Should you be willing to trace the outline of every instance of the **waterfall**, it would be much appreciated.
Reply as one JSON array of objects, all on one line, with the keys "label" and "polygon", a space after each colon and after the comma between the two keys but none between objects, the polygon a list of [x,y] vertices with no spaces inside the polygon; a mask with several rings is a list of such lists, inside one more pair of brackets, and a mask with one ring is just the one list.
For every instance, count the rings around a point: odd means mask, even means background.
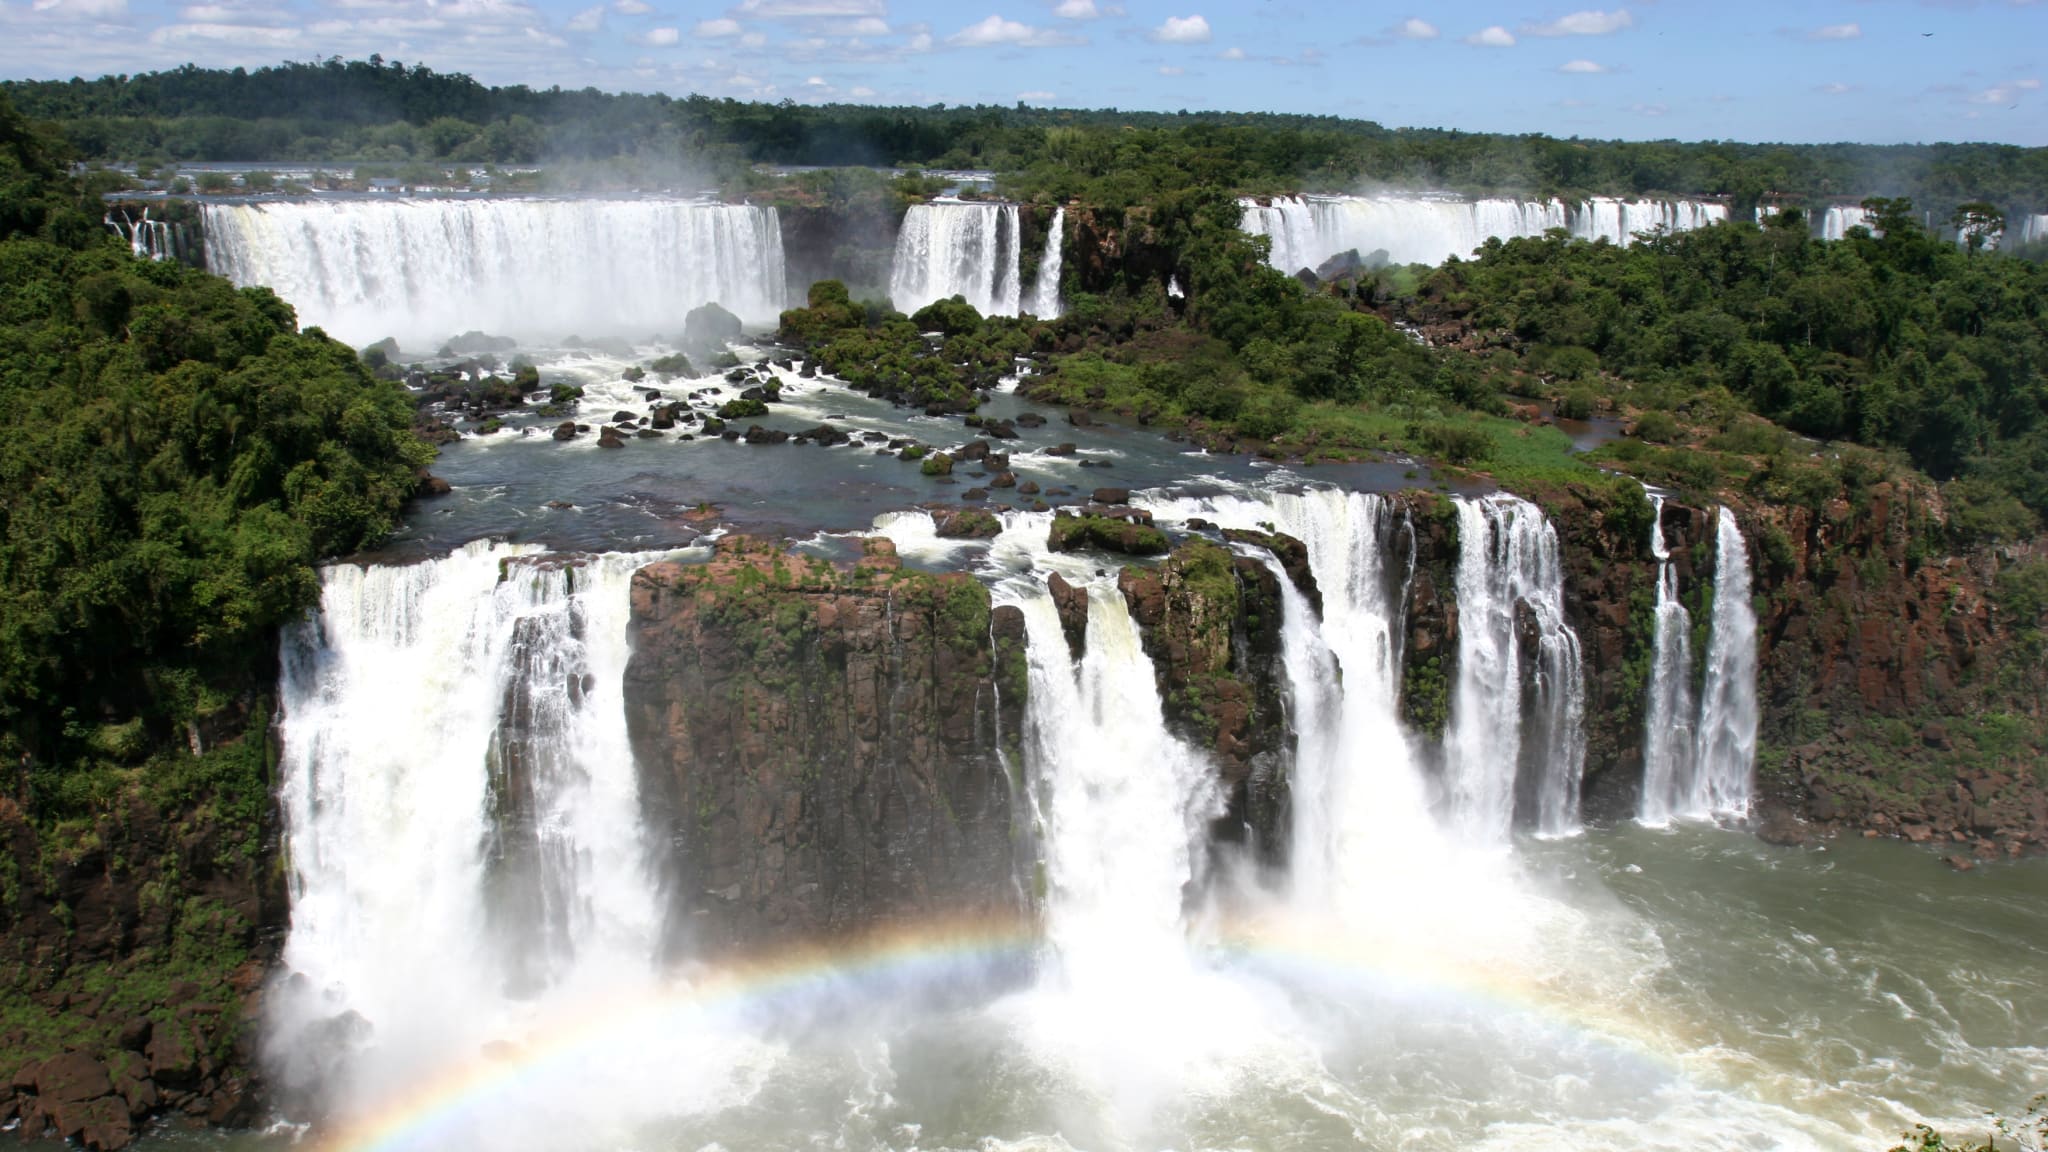
[{"label": "waterfall", "polygon": [[961,295],[983,315],[1018,316],[1021,302],[1020,246],[1021,232],[1020,211],[1017,205],[942,200],[910,207],[902,223],[892,263],[891,302],[899,310],[910,314],[936,301]]},{"label": "waterfall", "polygon": [[1871,227],[1869,211],[1857,205],[1845,205],[1837,204],[1828,206],[1822,214],[1820,224],[1821,238],[1830,241],[1837,241],[1845,239],[1850,228],[1860,226]]},{"label": "waterfall", "polygon": [[1662,528],[1664,495],[1653,491],[1649,493],[1654,509],[1651,548],[1658,565],[1658,587],[1655,607],[1652,668],[1645,719],[1643,788],[1639,804],[1639,818],[1644,824],[1662,825],[1679,815],[1691,815],[1696,782],[1695,716],[1690,616],[1678,597],[1677,568],[1671,561]]},{"label": "waterfall", "polygon": [[1756,637],[1757,625],[1751,601],[1751,579],[1746,545],[1733,513],[1723,506],[1717,518],[1714,597],[1703,684],[1697,758],[1697,784],[1690,804],[1695,811],[1723,815],[1746,815],[1751,801],[1758,718]]},{"label": "waterfall", "polygon": [[407,349],[431,349],[450,336],[473,329],[517,337],[580,334],[637,337],[680,330],[685,313],[705,303],[717,303],[749,323],[773,324],[784,305],[784,260],[776,209],[680,200],[564,200],[468,198],[207,203],[203,209],[209,268],[243,286],[267,285],[299,309],[300,320],[358,345],[395,335]]},{"label": "waterfall", "polygon": [[[1579,640],[1563,619],[1563,572],[1556,532],[1534,505],[1508,495],[1456,500],[1460,547],[1456,584],[1459,609],[1459,655],[1445,748],[1448,815],[1454,828],[1479,844],[1503,842],[1518,819],[1546,835],[1566,834],[1577,827],[1578,793],[1584,753],[1582,727],[1584,697]],[[1525,635],[1536,644],[1533,652],[1524,651]]]},{"label": "waterfall", "polygon": [[140,219],[131,218],[126,212],[109,212],[104,219],[106,225],[120,235],[136,257],[156,261],[183,259],[187,247],[185,229],[182,223],[153,220],[146,206]]},{"label": "waterfall", "polygon": [[1056,209],[1049,227],[1042,257],[1038,269],[1031,313],[1042,320],[1056,319],[1061,314],[1060,285],[1063,262],[1064,207]]},{"label": "waterfall", "polygon": [[1271,265],[1282,271],[1313,270],[1335,255],[1356,249],[1362,256],[1385,250],[1389,262],[1437,264],[1452,256],[1468,256],[1489,239],[1537,236],[1552,228],[1565,229],[1579,239],[1629,244],[1637,232],[1661,229],[1676,233],[1727,219],[1726,205],[1694,200],[1630,200],[1598,198],[1582,202],[1488,198],[1474,200],[1418,196],[1309,196],[1273,198],[1269,203],[1243,199],[1241,226],[1246,232],[1272,238]]},{"label": "waterfall", "polygon": [[335,1086],[332,1072],[300,1067],[325,1090],[374,1100],[435,1067],[473,1058],[480,1045],[506,1041],[527,1007],[648,977],[661,921],[643,844],[637,781],[626,733],[622,692],[631,573],[651,558],[616,553],[581,560],[542,556],[528,548],[481,542],[434,561],[406,566],[335,565],[323,570],[319,614],[287,632],[282,643],[283,754],[279,792],[290,868],[291,928],[282,959],[306,990],[272,1011],[285,1062],[312,1060],[338,1019],[354,1021],[374,1052]]}]

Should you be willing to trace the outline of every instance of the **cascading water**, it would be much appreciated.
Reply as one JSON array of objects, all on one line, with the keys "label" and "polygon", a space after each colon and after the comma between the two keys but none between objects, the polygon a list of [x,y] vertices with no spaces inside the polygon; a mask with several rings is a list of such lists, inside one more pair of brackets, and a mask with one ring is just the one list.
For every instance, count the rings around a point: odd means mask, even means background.
[{"label": "cascading water", "polygon": [[156,261],[183,259],[188,249],[184,224],[151,219],[150,209],[145,208],[139,220],[123,212],[109,212],[103,222],[120,235],[136,257]]},{"label": "cascading water", "polygon": [[1045,246],[1038,269],[1032,305],[1029,310],[1041,320],[1055,319],[1061,314],[1060,283],[1063,265],[1064,221],[1064,207],[1056,209],[1048,229]]},{"label": "cascading water", "polygon": [[1664,495],[1652,491],[1653,518],[1651,548],[1658,565],[1658,592],[1655,606],[1652,671],[1645,717],[1643,789],[1638,810],[1642,823],[1661,826],[1677,815],[1690,815],[1696,778],[1695,714],[1690,616],[1679,598],[1676,567],[1671,560],[1662,529]]},{"label": "cascading water", "polygon": [[1723,506],[1717,515],[1715,583],[1710,635],[1705,660],[1695,786],[1690,801],[1689,810],[1703,814],[1741,816],[1748,812],[1752,795],[1758,719],[1756,638],[1757,626],[1751,599],[1751,578],[1745,542],[1732,512]]},{"label": "cascading water", "polygon": [[1870,213],[1859,205],[1829,205],[1821,216],[1820,227],[1821,238],[1830,241],[1839,241],[1845,239],[1850,228],[1859,226],[1871,227]]},{"label": "cascading water", "polygon": [[1018,205],[941,200],[909,207],[900,229],[892,264],[891,302],[898,309],[908,314],[936,301],[959,295],[984,315],[1018,315],[1022,297],[1020,264],[1021,220]]},{"label": "cascading water", "polygon": [[1626,200],[1602,197],[1580,202],[1494,198],[1466,200],[1445,197],[1393,196],[1274,197],[1269,203],[1241,199],[1243,230],[1272,238],[1270,265],[1289,274],[1304,268],[1312,270],[1335,255],[1356,249],[1362,256],[1384,250],[1390,263],[1440,263],[1451,256],[1466,256],[1490,239],[1538,236],[1553,228],[1567,229],[1576,238],[1626,244],[1644,230],[1684,231],[1727,219],[1727,205],[1700,201]]},{"label": "cascading water", "polygon": [[[283,755],[280,792],[291,871],[291,929],[282,960],[305,983],[272,1008],[286,1074],[336,1103],[378,1101],[433,1068],[470,1058],[484,1044],[517,1042],[521,1020],[560,1000],[649,981],[661,916],[644,849],[638,791],[621,696],[630,574],[650,558],[619,553],[571,561],[486,541],[410,567],[337,565],[323,571],[319,616],[288,632],[282,649]],[[333,1065],[336,1033],[351,1037],[362,1058]]]},{"label": "cascading water", "polygon": [[[1516,497],[1498,495],[1457,501],[1460,553],[1456,582],[1459,610],[1459,653],[1445,749],[1448,816],[1455,829],[1477,843],[1503,843],[1518,819],[1545,836],[1569,833],[1578,827],[1578,793],[1584,753],[1582,729],[1584,694],[1579,640],[1563,617],[1563,572],[1556,533],[1538,508]],[[1534,652],[1523,651],[1525,632],[1536,643]]]},{"label": "cascading water", "polygon": [[613,335],[640,338],[679,331],[686,312],[713,302],[751,323],[773,324],[784,304],[784,259],[776,209],[681,200],[351,199],[204,205],[208,268],[242,286],[267,285],[298,308],[301,320],[358,345],[394,335],[407,349],[431,349],[450,336],[473,329],[511,336]]}]

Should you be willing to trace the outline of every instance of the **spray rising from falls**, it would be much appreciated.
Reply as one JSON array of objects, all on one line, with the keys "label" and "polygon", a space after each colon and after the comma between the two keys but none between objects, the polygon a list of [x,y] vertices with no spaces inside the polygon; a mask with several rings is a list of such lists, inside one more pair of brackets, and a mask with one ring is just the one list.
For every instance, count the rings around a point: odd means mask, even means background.
[{"label": "spray rising from falls", "polygon": [[[324,571],[319,617],[289,633],[283,643],[284,756],[280,789],[292,877],[292,925],[283,963],[304,979],[301,995],[280,998],[273,1021],[287,1078],[338,1103],[380,1100],[427,1070],[471,1058],[483,1045],[515,1038],[519,1020],[555,1000],[647,980],[659,932],[658,900],[643,848],[638,791],[621,698],[630,574],[649,558],[616,554],[572,561],[481,542],[438,560],[409,566],[334,566]],[[337,1037],[361,1057],[334,1065]]]},{"label": "spray rising from falls", "polygon": [[1240,201],[1244,231],[1272,238],[1271,266],[1290,274],[1305,268],[1314,270],[1332,257],[1352,250],[1367,258],[1380,251],[1391,264],[1439,264],[1452,255],[1466,256],[1489,240],[1536,236],[1560,227],[1579,239],[1628,244],[1638,232],[1677,232],[1702,227],[1728,218],[1724,204],[1687,200],[1630,200],[1595,198],[1584,201],[1375,196],[1309,196]]},{"label": "spray rising from falls", "polygon": [[775,209],[675,200],[419,199],[206,204],[204,221],[209,268],[241,285],[266,285],[299,308],[301,320],[358,345],[395,335],[409,349],[430,349],[450,336],[473,329],[513,336],[615,335],[637,338],[679,330],[686,312],[713,302],[751,323],[773,324],[784,304],[784,263],[779,223]]},{"label": "spray rising from falls", "polygon": [[1557,534],[1537,507],[1512,496],[1457,500],[1460,553],[1456,582],[1459,610],[1459,653],[1445,751],[1449,819],[1467,838],[1480,843],[1502,843],[1518,821],[1547,836],[1576,830],[1583,756],[1584,685],[1578,636],[1563,620],[1563,572]]}]

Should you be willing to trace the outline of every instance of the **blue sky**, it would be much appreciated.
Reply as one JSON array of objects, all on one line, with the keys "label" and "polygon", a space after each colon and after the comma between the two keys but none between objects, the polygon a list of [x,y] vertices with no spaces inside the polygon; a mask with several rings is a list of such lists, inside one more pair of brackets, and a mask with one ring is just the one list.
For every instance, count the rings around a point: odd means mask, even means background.
[{"label": "blue sky", "polygon": [[1885,142],[1973,139],[2048,146],[2048,0],[1668,0],[1589,9],[1530,0],[1455,4],[1314,3],[1303,0],[239,0],[0,0],[0,75],[47,78],[198,64],[243,65],[376,53],[496,82],[712,94],[752,99],[927,104],[1025,101],[1066,106],[1298,111],[1368,118],[1390,125],[1607,137]]}]

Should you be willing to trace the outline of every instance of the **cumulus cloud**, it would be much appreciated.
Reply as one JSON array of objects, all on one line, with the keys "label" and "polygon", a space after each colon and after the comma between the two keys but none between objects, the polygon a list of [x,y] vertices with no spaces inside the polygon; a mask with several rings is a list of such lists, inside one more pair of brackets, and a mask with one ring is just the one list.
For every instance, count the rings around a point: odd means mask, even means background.
[{"label": "cumulus cloud", "polygon": [[1504,26],[1492,25],[1463,38],[1464,43],[1475,46],[1501,48],[1515,46],[1516,38]]},{"label": "cumulus cloud", "polygon": [[1232,47],[1219,53],[1217,58],[1229,61],[1240,61],[1247,58],[1246,54],[1241,47]]},{"label": "cumulus cloud", "polygon": [[886,0],[742,0],[735,12],[745,17],[775,20],[793,20],[872,17],[886,19]]},{"label": "cumulus cloud", "polygon": [[1997,85],[1970,95],[1969,99],[1971,103],[1990,105],[2010,105],[2016,103],[2023,94],[2039,90],[2042,86],[2041,80],[2029,78],[2017,80]]},{"label": "cumulus cloud", "polygon": [[1210,42],[1212,35],[1211,28],[1205,17],[1198,14],[1185,17],[1170,16],[1147,35],[1155,42],[1174,44],[1198,44]]},{"label": "cumulus cloud", "polygon": [[1806,39],[1813,41],[1842,41],[1858,39],[1863,35],[1859,24],[1852,22],[1824,26],[1813,30],[1807,34]]},{"label": "cumulus cloud", "polygon": [[1093,0],[1061,0],[1053,11],[1058,18],[1074,20],[1094,20],[1102,15]]},{"label": "cumulus cloud", "polygon": [[1391,34],[1401,39],[1416,40],[1432,40],[1439,37],[1440,32],[1437,26],[1419,18],[1410,17],[1391,29]]},{"label": "cumulus cloud", "polygon": [[32,10],[56,19],[99,20],[116,19],[127,15],[127,0],[33,0]]},{"label": "cumulus cloud", "polygon": [[674,27],[656,27],[639,34],[633,38],[641,43],[651,46],[672,46],[680,41],[680,31]]},{"label": "cumulus cloud", "polygon": [[1633,17],[1626,8],[1610,12],[1595,10],[1584,10],[1572,13],[1554,21],[1524,24],[1521,29],[1524,35],[1539,37],[1591,36],[1607,35],[1633,27]]},{"label": "cumulus cloud", "polygon": [[1606,66],[1594,61],[1586,59],[1574,59],[1560,66],[1558,70],[1563,73],[1591,75],[1608,73],[1610,69]]},{"label": "cumulus cloud", "polygon": [[1079,39],[1048,29],[1039,28],[1016,21],[1008,20],[998,15],[992,15],[978,23],[971,25],[948,38],[947,43],[960,47],[983,47],[1000,46],[1041,47],[1079,43]]},{"label": "cumulus cloud", "polygon": [[716,18],[699,21],[692,30],[693,36],[703,39],[714,39],[727,38],[739,35],[743,32],[743,27],[738,21],[728,18]]}]

